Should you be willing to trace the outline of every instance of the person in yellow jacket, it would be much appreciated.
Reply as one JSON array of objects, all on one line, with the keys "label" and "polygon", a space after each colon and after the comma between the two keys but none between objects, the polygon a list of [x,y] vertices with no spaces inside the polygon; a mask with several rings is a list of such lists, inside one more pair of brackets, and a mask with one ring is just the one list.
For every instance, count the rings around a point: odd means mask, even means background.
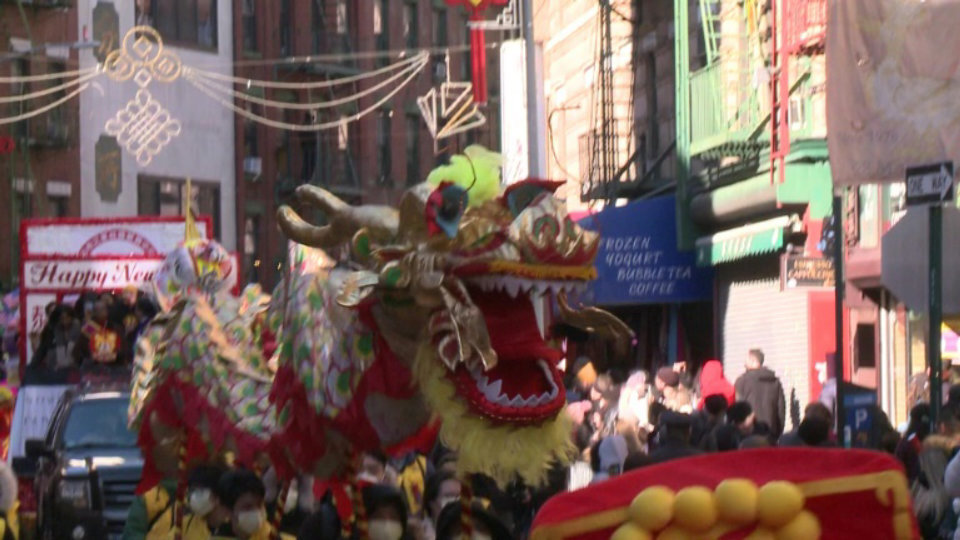
[{"label": "person in yellow jacket", "polygon": [[176,490],[176,481],[172,479],[165,479],[149,490],[135,498],[128,512],[127,518],[122,536],[122,540],[158,540],[173,534],[174,508],[174,501]]},{"label": "person in yellow jacket", "polygon": [[[224,474],[219,484],[219,500],[229,514],[229,522],[222,530],[210,536],[211,540],[271,540],[273,529],[267,518],[265,503],[266,490],[263,482],[254,472],[244,469],[235,469]],[[281,534],[281,539],[292,540],[292,536]]]}]

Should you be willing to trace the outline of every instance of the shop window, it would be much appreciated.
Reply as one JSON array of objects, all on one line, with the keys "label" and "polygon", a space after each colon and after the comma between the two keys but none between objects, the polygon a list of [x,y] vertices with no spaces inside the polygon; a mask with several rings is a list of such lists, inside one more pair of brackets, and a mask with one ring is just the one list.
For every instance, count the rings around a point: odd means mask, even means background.
[{"label": "shop window", "polygon": [[[144,176],[138,176],[138,214],[142,216],[183,216],[185,212],[187,196],[185,179],[175,179]],[[191,208],[196,215],[205,216],[210,216],[212,220],[214,237],[220,238],[220,188],[218,183],[192,181]]]},{"label": "shop window", "polygon": [[136,2],[136,17],[139,24],[153,26],[162,36],[164,41],[174,44],[211,49],[217,48],[217,0],[143,0]]}]

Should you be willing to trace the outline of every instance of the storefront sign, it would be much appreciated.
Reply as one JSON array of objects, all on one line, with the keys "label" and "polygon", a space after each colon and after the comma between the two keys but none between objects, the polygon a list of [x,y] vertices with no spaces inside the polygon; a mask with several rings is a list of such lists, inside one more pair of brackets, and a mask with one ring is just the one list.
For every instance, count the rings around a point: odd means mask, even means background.
[{"label": "storefront sign", "polygon": [[708,301],[712,298],[713,284],[711,268],[697,268],[694,253],[677,251],[675,204],[673,196],[634,202],[623,207],[609,208],[595,215],[584,218],[578,223],[585,228],[599,232],[601,237],[599,250],[595,263],[599,277],[592,283],[584,301],[604,305]]},{"label": "storefront sign", "polygon": [[781,258],[781,284],[783,289],[791,289],[801,287],[834,287],[835,277],[832,259],[786,255]]},{"label": "storefront sign", "polygon": [[783,247],[785,229],[793,223],[795,218],[787,216],[783,216],[765,221],[747,225],[700,238],[696,242],[697,264],[701,266],[712,266],[718,264],[737,260],[747,257],[777,251]]},{"label": "storefront sign", "polygon": [[112,2],[98,1],[93,11],[93,40],[100,43],[94,51],[94,56],[99,62],[103,63],[109,53],[119,48],[119,16]]},{"label": "storefront sign", "polygon": [[[67,257],[98,257],[109,256],[118,257],[163,255],[176,248],[185,236],[185,226],[183,218],[131,218],[127,219],[80,220],[76,219],[52,220],[24,220],[25,239],[25,256],[34,257],[60,256]],[[204,218],[195,223],[202,237],[210,237],[211,225],[209,218]]]},{"label": "storefront sign", "polygon": [[122,190],[122,164],[120,147],[115,136],[101,135],[95,146],[95,187],[102,201],[116,203]]}]

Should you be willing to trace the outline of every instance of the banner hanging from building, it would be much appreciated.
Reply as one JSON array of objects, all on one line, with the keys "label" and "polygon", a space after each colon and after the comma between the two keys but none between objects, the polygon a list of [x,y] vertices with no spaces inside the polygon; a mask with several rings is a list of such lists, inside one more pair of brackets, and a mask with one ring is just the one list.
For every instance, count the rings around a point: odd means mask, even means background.
[{"label": "banner hanging from building", "polygon": [[960,0],[944,0],[936,2],[915,2],[887,0],[845,0],[831,2],[826,46],[828,139],[831,171],[835,185],[857,185],[865,183],[903,181],[906,166],[945,161],[960,162],[960,110],[956,106],[960,93],[960,76],[953,51],[960,50]]},{"label": "banner hanging from building", "polygon": [[712,268],[697,267],[695,252],[681,252],[677,250],[676,203],[673,195],[654,199],[637,201],[622,207],[612,207],[578,221],[582,227],[599,232],[601,237],[600,245],[595,264],[599,276],[590,286],[582,301],[599,305],[648,304],[711,301],[713,294],[713,279]]}]

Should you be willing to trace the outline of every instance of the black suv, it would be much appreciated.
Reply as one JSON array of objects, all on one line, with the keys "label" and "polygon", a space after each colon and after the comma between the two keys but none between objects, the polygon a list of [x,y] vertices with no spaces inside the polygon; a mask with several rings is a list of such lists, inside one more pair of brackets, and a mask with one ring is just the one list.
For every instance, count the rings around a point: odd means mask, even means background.
[{"label": "black suv", "polygon": [[46,439],[25,441],[27,458],[36,462],[35,492],[38,499],[37,522],[42,539],[111,540],[121,537],[128,510],[135,497],[135,489],[140,480],[143,464],[142,455],[136,444],[136,434],[127,428],[127,414],[130,396],[128,392],[88,388],[67,390],[51,420]]}]

